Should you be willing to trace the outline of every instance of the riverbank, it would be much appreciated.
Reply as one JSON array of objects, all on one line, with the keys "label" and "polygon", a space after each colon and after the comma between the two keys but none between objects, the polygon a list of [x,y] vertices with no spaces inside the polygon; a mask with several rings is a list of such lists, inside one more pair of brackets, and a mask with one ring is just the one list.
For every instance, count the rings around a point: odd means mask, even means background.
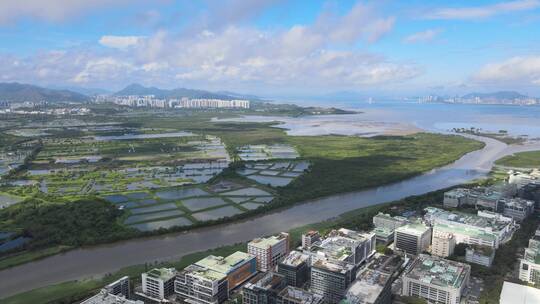
[{"label": "riverbank", "polygon": [[[33,251],[0,260],[0,269],[12,266],[51,255],[46,246],[62,246],[75,247],[88,246],[144,236],[161,235],[167,232],[180,232],[248,219],[310,200],[390,184],[413,177],[453,162],[471,151],[481,149],[484,143],[454,135],[423,133],[405,136],[363,138],[355,136],[329,135],[321,136],[287,136],[286,132],[263,123],[241,123],[223,122],[203,125],[200,116],[179,121],[175,119],[150,119],[143,122],[143,128],[150,129],[164,127],[173,130],[186,130],[196,133],[202,132],[223,138],[233,156],[237,151],[233,148],[251,144],[285,143],[297,148],[302,159],[310,162],[310,169],[287,186],[267,190],[275,196],[272,202],[254,210],[248,210],[229,218],[215,219],[211,221],[195,222],[190,226],[179,227],[145,232],[132,231],[121,225],[121,220],[115,220],[115,207],[108,208],[102,203],[97,203],[96,197],[65,196],[63,202],[58,202],[60,197],[40,195],[9,209],[0,211],[1,230],[10,231],[25,231],[32,236],[32,241],[25,246]],[[244,178],[235,174],[233,170],[227,170],[235,178]],[[67,214],[77,214],[76,220],[65,215]],[[225,180],[230,180],[231,176],[224,176]]]},{"label": "riverbank", "polygon": [[506,167],[511,168],[521,168],[525,169],[528,168],[540,168],[540,151],[530,151],[518,153],[504,157],[496,162],[497,165]]},{"label": "riverbank", "polygon": [[[131,266],[100,278],[65,282],[29,291],[4,299],[1,303],[10,304],[32,303],[37,304],[54,302],[69,303],[81,300],[97,292],[103,286],[123,276],[128,276],[134,281],[140,281],[140,274],[153,267],[173,267],[177,269],[182,269],[192,263],[210,254],[224,256],[239,250],[246,251],[246,243],[240,243],[186,255],[175,261]],[[288,231],[291,236],[291,243],[294,248],[300,243],[302,233],[312,230],[324,231],[341,227],[359,230],[369,229],[371,225],[371,218],[379,212],[391,213],[396,214],[408,210],[420,210],[429,205],[440,205],[445,190],[440,190],[423,195],[410,197],[405,199],[385,204],[353,210],[340,215],[336,218],[296,228]]]},{"label": "riverbank", "polygon": [[[0,271],[0,279],[3,283],[0,287],[0,294],[7,296],[45,286],[57,284],[62,282],[104,275],[129,266],[160,261],[174,261],[185,255],[231,244],[245,242],[261,235],[266,235],[296,228],[330,219],[351,210],[377,205],[469,182],[484,177],[491,169],[494,161],[502,156],[515,153],[515,147],[509,147],[502,143],[492,139],[478,138],[487,145],[482,150],[469,153],[454,163],[413,178],[386,186],[313,200],[305,203],[234,223],[198,229],[185,233],[179,233],[133,240],[112,244],[78,249],[12,268]],[[520,149],[538,149],[537,146],[519,146]]]}]

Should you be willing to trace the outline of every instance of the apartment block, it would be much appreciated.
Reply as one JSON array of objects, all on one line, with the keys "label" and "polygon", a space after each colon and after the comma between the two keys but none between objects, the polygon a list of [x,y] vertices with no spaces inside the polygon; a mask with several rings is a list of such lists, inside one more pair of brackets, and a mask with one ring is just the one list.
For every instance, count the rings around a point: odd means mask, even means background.
[{"label": "apartment block", "polygon": [[433,232],[431,249],[431,253],[436,256],[443,257],[448,257],[453,254],[456,243],[454,235],[451,233],[437,230],[437,231],[434,230]]},{"label": "apartment block", "polygon": [[277,235],[264,238],[257,238],[248,243],[248,252],[256,257],[258,270],[263,271],[271,271],[282,259],[286,257],[289,252],[289,234],[283,232]]}]

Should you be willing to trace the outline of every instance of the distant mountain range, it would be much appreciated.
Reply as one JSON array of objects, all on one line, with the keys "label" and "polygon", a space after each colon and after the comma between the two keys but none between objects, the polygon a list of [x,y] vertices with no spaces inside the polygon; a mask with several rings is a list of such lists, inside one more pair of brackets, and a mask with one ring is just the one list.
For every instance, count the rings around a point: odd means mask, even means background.
[{"label": "distant mountain range", "polygon": [[152,87],[145,87],[139,84],[132,84],[112,95],[117,96],[142,95],[153,95],[157,98],[180,98],[184,97],[191,98],[227,99],[244,99],[257,100],[261,98],[251,95],[246,95],[229,92],[213,92],[202,90],[179,88],[169,90]]},{"label": "distant mountain range", "polygon": [[43,88],[38,86],[16,83],[0,83],[0,101],[17,102],[23,102],[27,101],[32,102],[39,102],[43,101],[50,102],[84,102],[91,101],[89,97],[85,95],[68,90],[59,90]]},{"label": "distant mountain range", "polygon": [[128,95],[154,95],[158,98],[180,98],[184,97],[191,98],[199,98],[222,99],[230,100],[233,99],[247,99],[255,101],[263,99],[253,95],[247,95],[224,91],[219,92],[182,88],[168,90],[154,87],[145,87],[139,84],[132,84],[115,93],[105,90],[97,88],[81,88],[59,89],[45,88],[33,85],[17,83],[0,83],[0,102],[4,101],[11,102],[41,102],[43,101],[51,103],[74,102],[82,103],[83,102],[88,102],[93,99],[89,96],[100,95],[127,96]]},{"label": "distant mountain range", "polygon": [[527,96],[514,91],[498,91],[500,92],[484,93],[471,93],[463,96],[460,98],[467,99],[474,99],[476,98],[485,99],[505,100],[522,99],[530,98]]}]

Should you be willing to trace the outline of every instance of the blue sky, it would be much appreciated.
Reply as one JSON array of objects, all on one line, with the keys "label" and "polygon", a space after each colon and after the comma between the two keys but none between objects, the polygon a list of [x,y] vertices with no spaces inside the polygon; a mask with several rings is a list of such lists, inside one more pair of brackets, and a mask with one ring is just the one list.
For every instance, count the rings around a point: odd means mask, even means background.
[{"label": "blue sky", "polygon": [[202,0],[196,1],[152,0],[47,0],[3,0],[0,4],[0,82],[15,81],[55,87],[96,87],[114,90],[134,82],[163,87],[189,87],[216,90],[232,90],[263,95],[310,95],[341,91],[353,91],[367,94],[408,95],[433,93],[453,95],[475,91],[513,90],[540,96],[540,0],[490,1],[417,1],[295,0]]}]

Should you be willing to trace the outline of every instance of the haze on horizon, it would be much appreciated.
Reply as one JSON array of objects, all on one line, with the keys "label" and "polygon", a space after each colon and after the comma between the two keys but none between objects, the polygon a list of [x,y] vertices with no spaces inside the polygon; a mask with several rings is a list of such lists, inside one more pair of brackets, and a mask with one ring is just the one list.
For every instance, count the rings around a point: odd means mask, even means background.
[{"label": "haze on horizon", "polygon": [[131,83],[167,88],[186,87],[213,90],[225,90],[269,96],[305,96],[343,91],[361,92],[367,94],[462,94],[474,91],[516,90],[529,95],[540,95],[540,0],[488,1],[451,1],[259,0],[190,1],[186,0],[93,0],[28,0],[24,1],[2,0],[0,7],[0,82],[19,82],[63,88],[78,87],[117,90]]}]

